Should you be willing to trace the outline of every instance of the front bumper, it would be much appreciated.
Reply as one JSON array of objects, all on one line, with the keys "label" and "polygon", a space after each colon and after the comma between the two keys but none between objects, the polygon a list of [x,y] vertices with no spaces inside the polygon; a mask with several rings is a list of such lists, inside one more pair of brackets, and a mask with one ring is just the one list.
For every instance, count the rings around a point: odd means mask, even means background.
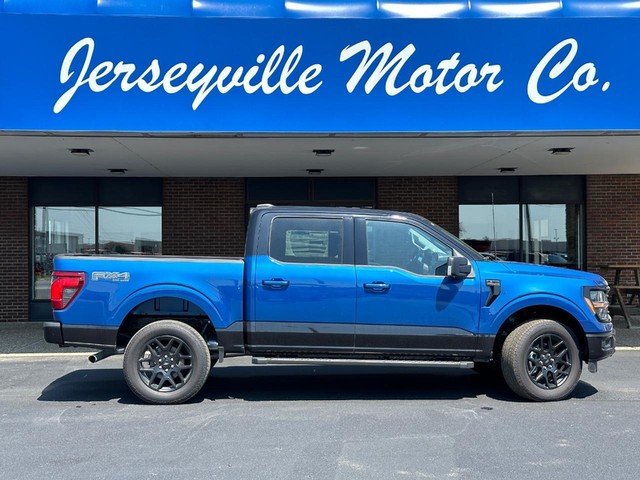
[{"label": "front bumper", "polygon": [[588,350],[587,354],[589,362],[594,362],[602,360],[613,355],[615,351],[615,329],[610,332],[594,334],[586,334]]},{"label": "front bumper", "polygon": [[86,347],[104,349],[116,347],[118,330],[118,327],[110,327],[87,325],[63,325],[58,322],[45,322],[43,327],[44,329],[44,338],[46,342],[56,344],[62,347],[69,346]]}]

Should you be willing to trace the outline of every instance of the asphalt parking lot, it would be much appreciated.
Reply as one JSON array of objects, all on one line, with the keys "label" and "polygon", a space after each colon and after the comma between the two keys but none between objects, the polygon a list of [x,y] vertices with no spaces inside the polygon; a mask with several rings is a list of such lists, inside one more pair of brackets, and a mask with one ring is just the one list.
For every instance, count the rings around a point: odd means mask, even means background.
[{"label": "asphalt parking lot", "polygon": [[545,404],[526,402],[514,396],[500,380],[488,378],[468,370],[428,369],[417,367],[253,366],[247,358],[229,359],[215,367],[202,392],[186,405],[151,406],[140,403],[127,388],[121,370],[121,357],[112,357],[95,364],[88,364],[85,353],[19,353],[0,355],[0,372],[4,387],[0,392],[0,427],[4,433],[0,441],[0,470],[2,479],[200,479],[409,479],[436,478],[448,479],[635,478],[640,468],[640,458],[637,454],[640,423],[640,349],[627,347],[600,365],[598,374],[585,372],[573,396],[565,401]]}]

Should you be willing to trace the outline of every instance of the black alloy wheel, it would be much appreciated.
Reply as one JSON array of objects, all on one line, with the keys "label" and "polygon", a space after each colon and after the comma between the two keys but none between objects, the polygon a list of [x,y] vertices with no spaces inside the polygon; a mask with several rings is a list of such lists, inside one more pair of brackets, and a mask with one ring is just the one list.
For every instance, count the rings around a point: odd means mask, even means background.
[{"label": "black alloy wheel", "polygon": [[179,389],[186,385],[192,375],[193,367],[193,353],[187,344],[178,337],[171,335],[162,335],[151,339],[146,345],[142,354],[138,361],[138,372],[142,381],[151,389],[161,392],[171,392]]},{"label": "black alloy wheel", "polygon": [[532,343],[529,350],[527,365],[528,375],[535,384],[541,388],[550,390],[560,387],[566,382],[570,375],[572,367],[572,361],[570,350],[565,341],[561,336],[553,334],[544,334],[535,339]]}]

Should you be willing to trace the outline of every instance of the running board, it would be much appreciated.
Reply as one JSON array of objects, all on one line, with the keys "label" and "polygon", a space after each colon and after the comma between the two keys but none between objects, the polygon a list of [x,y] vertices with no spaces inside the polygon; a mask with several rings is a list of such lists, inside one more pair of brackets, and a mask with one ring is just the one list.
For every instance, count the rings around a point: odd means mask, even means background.
[{"label": "running board", "polygon": [[279,364],[284,365],[355,365],[378,366],[422,366],[446,368],[457,368],[470,369],[474,367],[474,361],[441,361],[419,360],[388,360],[366,359],[329,359],[307,358],[257,357],[252,357],[252,364],[261,365],[275,365]]}]

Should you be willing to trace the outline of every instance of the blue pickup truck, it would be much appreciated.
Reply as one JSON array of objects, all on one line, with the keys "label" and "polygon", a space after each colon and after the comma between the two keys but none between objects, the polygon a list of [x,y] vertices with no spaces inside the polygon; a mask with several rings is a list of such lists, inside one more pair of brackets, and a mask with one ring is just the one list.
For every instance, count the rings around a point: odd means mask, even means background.
[{"label": "blue pickup truck", "polygon": [[570,395],[579,380],[584,362],[596,372],[597,362],[614,354],[615,338],[607,301],[608,283],[600,276],[580,271],[512,262],[490,261],[452,235],[419,216],[395,212],[342,208],[276,207],[268,205],[255,208],[249,219],[245,258],[210,258],[62,255],[55,258],[51,290],[55,321],[44,324],[46,341],[64,346],[93,347],[100,351],[89,358],[93,362],[115,353],[124,353],[123,365],[126,382],[135,394],[149,403],[167,404],[185,402],[202,388],[213,365],[228,356],[251,355],[255,363],[338,362],[403,363],[474,368],[480,371],[502,373],[509,387],[519,396],[536,401],[560,400]]}]

